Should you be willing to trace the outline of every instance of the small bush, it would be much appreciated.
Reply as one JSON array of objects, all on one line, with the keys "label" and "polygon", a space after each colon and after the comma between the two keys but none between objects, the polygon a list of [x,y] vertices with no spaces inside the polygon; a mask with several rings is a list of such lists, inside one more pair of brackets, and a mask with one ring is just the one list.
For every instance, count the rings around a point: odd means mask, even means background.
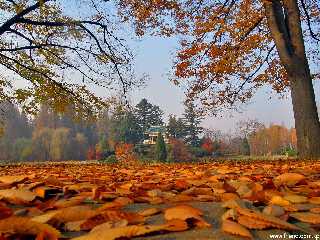
[{"label": "small bush", "polygon": [[120,163],[125,164],[132,164],[137,162],[137,159],[135,154],[133,150],[133,146],[132,144],[124,143],[120,143],[116,145],[115,154],[116,158]]},{"label": "small bush", "polygon": [[99,161],[99,162],[107,164],[114,164],[118,163],[117,159],[115,155],[109,155],[108,157]]},{"label": "small bush", "polygon": [[167,152],[166,145],[164,141],[164,139],[161,133],[159,133],[158,136],[156,145],[155,154],[156,160],[158,160],[162,162],[166,161],[167,157]]},{"label": "small bush", "polygon": [[206,150],[201,147],[190,147],[190,151],[193,156],[197,158],[205,157],[206,156],[210,156],[211,154]]},{"label": "small bush", "polygon": [[170,139],[170,144],[169,148],[168,161],[171,162],[189,162],[193,160],[192,155],[189,150],[185,143],[181,140],[177,139]]},{"label": "small bush", "polygon": [[297,151],[293,148],[288,147],[284,149],[282,153],[284,155],[289,156],[287,157],[292,157],[297,156]]}]

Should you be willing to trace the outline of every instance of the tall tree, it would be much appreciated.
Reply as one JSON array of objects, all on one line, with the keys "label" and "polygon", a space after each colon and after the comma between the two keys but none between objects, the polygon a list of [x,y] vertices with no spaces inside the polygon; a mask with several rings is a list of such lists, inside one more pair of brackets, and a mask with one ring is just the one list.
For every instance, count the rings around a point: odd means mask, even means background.
[{"label": "tall tree", "polygon": [[122,14],[134,20],[138,34],[143,34],[146,29],[150,29],[164,35],[182,34],[181,45],[175,64],[175,73],[174,82],[178,83],[185,82],[188,88],[187,98],[200,103],[206,109],[216,111],[223,107],[235,107],[239,103],[243,103],[252,97],[257,89],[267,84],[280,94],[290,89],[292,99],[298,142],[299,153],[301,157],[314,158],[320,157],[320,125],[316,107],[312,78],[319,78],[319,68],[314,68],[311,74],[309,64],[319,65],[320,57],[319,53],[320,35],[319,21],[320,17],[320,2],[316,0],[287,0],[283,1],[275,0],[212,0],[193,0],[165,0],[161,1],[127,0],[119,0]]},{"label": "tall tree", "polygon": [[19,160],[19,156],[18,151],[16,151],[15,145],[16,141],[23,138],[25,139],[31,137],[31,132],[32,130],[31,125],[25,114],[19,112],[18,107],[9,102],[5,101],[0,103],[0,109],[2,109],[0,113],[0,117],[1,127],[3,130],[2,134],[0,134],[0,160]]},{"label": "tall tree", "polygon": [[123,142],[124,143],[138,143],[141,139],[142,132],[137,119],[135,115],[130,108],[121,105],[116,108],[116,109],[111,118],[111,137],[114,143],[115,144]]},{"label": "tall tree", "polygon": [[202,131],[203,129],[200,125],[203,118],[202,117],[196,110],[194,104],[191,102],[186,102],[185,105],[185,111],[184,115],[185,123],[186,139],[185,137],[186,142],[192,145],[193,146],[198,146],[200,142],[199,135]]},{"label": "tall tree", "polygon": [[35,128],[39,129],[42,128],[54,128],[54,129],[59,127],[59,117],[55,112],[50,109],[49,108],[47,104],[41,104],[39,113],[36,115],[34,120]]},{"label": "tall tree", "polygon": [[139,125],[142,131],[142,133],[146,132],[150,126],[155,125],[163,125],[163,111],[159,108],[161,107],[152,104],[147,101],[147,99],[143,98],[135,107],[135,115],[137,119]]},{"label": "tall tree", "polygon": [[166,146],[162,133],[158,133],[158,135],[156,145],[156,159],[160,161],[166,161],[167,157],[167,153]]},{"label": "tall tree", "polygon": [[167,126],[167,130],[169,135],[174,138],[179,139],[183,139],[185,138],[187,134],[186,132],[186,128],[184,120],[182,118],[178,118],[175,116],[170,114]]},{"label": "tall tree", "polygon": [[[65,1],[43,0],[22,0],[12,1],[0,0],[0,65],[8,70],[0,79],[0,95],[2,99],[14,99],[23,106],[26,111],[34,113],[37,108],[39,102],[46,101],[57,111],[62,111],[71,103],[75,103],[75,110],[81,112],[85,115],[97,112],[101,106],[105,106],[105,101],[93,94],[87,86],[93,84],[107,88],[120,88],[124,94],[137,83],[133,75],[131,67],[132,54],[125,45],[125,40],[120,35],[118,26],[119,22],[115,15],[109,12],[114,6],[111,1]],[[22,88],[15,84],[16,81],[21,81],[21,79],[26,81],[28,88]],[[10,78],[5,77],[10,74]]]}]

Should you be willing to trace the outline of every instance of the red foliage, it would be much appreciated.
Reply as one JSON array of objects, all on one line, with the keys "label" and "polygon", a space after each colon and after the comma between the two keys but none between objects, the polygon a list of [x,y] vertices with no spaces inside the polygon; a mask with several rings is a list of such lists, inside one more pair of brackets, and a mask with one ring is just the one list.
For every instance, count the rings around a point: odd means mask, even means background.
[{"label": "red foliage", "polygon": [[214,146],[213,141],[209,138],[205,138],[203,141],[202,146],[201,144],[201,148],[207,152],[208,154],[212,154],[212,153],[214,150]]},{"label": "red foliage", "polygon": [[190,161],[192,160],[192,156],[185,143],[181,140],[173,138],[170,139],[171,151],[171,157],[173,161],[182,162]]},{"label": "red foliage", "polygon": [[101,160],[103,155],[102,153],[102,149],[100,145],[98,143],[95,148],[95,159],[97,160]]},{"label": "red foliage", "polygon": [[91,147],[90,147],[87,152],[87,159],[90,160],[94,160],[96,157],[96,153],[95,148]]},{"label": "red foliage", "polygon": [[115,150],[115,154],[118,161],[124,163],[133,163],[137,160],[133,150],[133,144],[124,143],[120,143],[116,145]]}]

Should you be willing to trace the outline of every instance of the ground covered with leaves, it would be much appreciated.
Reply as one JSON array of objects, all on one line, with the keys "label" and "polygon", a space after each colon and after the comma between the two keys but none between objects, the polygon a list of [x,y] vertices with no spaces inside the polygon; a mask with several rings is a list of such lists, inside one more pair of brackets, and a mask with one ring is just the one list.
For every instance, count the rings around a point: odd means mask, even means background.
[{"label": "ground covered with leaves", "polygon": [[257,239],[289,238],[294,236],[314,238],[319,237],[320,221],[320,162],[292,161],[288,163],[283,161],[240,163],[230,161],[221,163],[136,165],[124,166],[117,165],[69,163],[0,166],[0,240],[19,239],[52,240],[57,239],[92,240],[137,238],[144,239],[234,239],[242,238]]}]

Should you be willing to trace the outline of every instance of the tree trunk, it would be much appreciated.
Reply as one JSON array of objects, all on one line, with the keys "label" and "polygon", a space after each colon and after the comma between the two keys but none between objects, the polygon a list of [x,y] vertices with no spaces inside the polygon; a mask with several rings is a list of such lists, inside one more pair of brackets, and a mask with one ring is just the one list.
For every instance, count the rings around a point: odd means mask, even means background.
[{"label": "tree trunk", "polygon": [[299,64],[298,60],[293,69],[288,71],[288,75],[291,85],[291,94],[293,106],[295,122],[295,126],[297,135],[297,144],[300,157],[305,158],[320,158],[320,125],[315,99],[314,91],[311,78],[309,69],[307,64]]},{"label": "tree trunk", "polygon": [[282,64],[286,71],[290,83],[292,100],[297,136],[297,145],[300,158],[307,158],[320,159],[320,124],[315,99],[314,91],[308,61],[306,57],[305,49],[301,25],[299,8],[296,0],[284,0],[283,2],[277,1],[265,1],[264,6],[269,28],[274,41]]}]

